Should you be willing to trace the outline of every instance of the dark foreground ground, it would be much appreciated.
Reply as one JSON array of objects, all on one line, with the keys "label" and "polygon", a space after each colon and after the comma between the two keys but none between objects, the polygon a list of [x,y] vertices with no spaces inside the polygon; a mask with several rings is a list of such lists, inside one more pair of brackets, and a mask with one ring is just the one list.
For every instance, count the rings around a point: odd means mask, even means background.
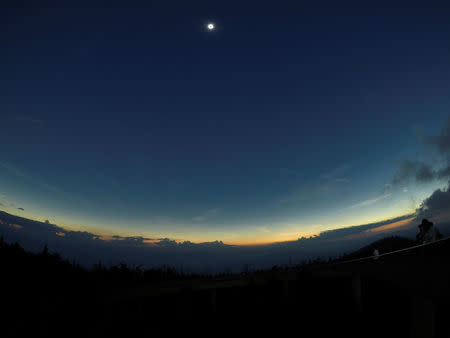
[{"label": "dark foreground ground", "polygon": [[2,308],[6,310],[1,317],[1,336],[134,336],[145,337],[177,334],[186,335],[193,330],[197,335],[244,334],[254,336],[264,333],[310,337],[324,336],[385,337],[450,337],[450,241],[444,240],[437,243],[372,259],[348,261],[365,255],[364,250],[334,262],[319,262],[288,269],[275,269],[237,275],[225,275],[217,277],[180,275],[169,269],[145,271],[131,270],[124,266],[106,269],[98,266],[90,272],[45,251],[40,254],[27,253],[17,245],[12,245],[1,242],[0,259],[2,287]]}]

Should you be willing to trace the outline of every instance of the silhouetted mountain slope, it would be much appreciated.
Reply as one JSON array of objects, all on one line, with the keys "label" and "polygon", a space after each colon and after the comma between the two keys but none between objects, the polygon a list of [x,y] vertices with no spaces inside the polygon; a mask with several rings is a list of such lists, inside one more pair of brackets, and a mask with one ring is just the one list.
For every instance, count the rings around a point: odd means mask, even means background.
[{"label": "silhouetted mountain slope", "polygon": [[349,254],[345,254],[342,258],[344,260],[360,258],[372,256],[375,249],[381,254],[410,247],[415,245],[414,241],[408,238],[397,236],[390,236],[392,237],[383,238],[372,243],[356,251]]}]

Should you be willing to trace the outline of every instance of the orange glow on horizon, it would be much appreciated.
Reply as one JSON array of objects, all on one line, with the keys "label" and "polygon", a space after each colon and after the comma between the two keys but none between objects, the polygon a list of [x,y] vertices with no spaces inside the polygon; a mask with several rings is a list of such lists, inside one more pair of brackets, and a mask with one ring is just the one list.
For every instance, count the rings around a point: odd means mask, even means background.
[{"label": "orange glow on horizon", "polygon": [[364,232],[375,233],[395,229],[408,226],[414,220],[414,216],[410,218],[406,219],[396,222],[388,224],[372,229],[367,230]]},{"label": "orange glow on horizon", "polygon": [[413,225],[414,216],[403,220],[383,225],[375,228],[369,229],[366,230],[358,233],[345,236],[337,240],[350,240],[357,239],[365,237],[369,237],[370,235],[386,231],[388,231],[401,228],[405,228]]},{"label": "orange glow on horizon", "polygon": [[10,224],[8,225],[16,229],[22,229],[23,227],[23,226],[16,224]]}]

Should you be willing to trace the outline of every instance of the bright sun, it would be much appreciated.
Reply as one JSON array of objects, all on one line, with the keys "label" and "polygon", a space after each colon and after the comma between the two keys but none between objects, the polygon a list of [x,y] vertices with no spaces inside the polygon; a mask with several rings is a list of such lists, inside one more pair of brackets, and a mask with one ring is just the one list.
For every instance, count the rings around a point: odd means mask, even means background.
[{"label": "bright sun", "polygon": [[210,32],[211,31],[215,29],[215,25],[213,23],[209,23],[207,24],[207,28]]}]

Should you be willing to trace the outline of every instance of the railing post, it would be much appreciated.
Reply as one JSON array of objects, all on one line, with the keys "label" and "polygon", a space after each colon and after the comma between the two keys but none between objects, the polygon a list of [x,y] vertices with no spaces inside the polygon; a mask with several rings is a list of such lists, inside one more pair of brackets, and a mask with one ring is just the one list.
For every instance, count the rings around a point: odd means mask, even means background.
[{"label": "railing post", "polygon": [[434,337],[435,333],[435,317],[436,307],[434,303],[430,300],[422,297],[417,296],[413,296],[411,300],[411,314],[410,318],[411,322],[411,337],[414,338],[430,338]]},{"label": "railing post", "polygon": [[210,292],[211,306],[211,312],[214,313],[217,311],[217,300],[216,302],[217,297],[217,293],[216,289],[212,289]]},{"label": "railing post", "polygon": [[362,313],[362,294],[361,275],[359,274],[353,274],[352,277],[352,290],[353,296],[356,306],[358,313]]},{"label": "railing post", "polygon": [[289,285],[289,281],[290,280],[286,279],[282,281],[283,285],[283,299],[285,303],[288,303],[289,301],[289,292],[290,294]]}]

